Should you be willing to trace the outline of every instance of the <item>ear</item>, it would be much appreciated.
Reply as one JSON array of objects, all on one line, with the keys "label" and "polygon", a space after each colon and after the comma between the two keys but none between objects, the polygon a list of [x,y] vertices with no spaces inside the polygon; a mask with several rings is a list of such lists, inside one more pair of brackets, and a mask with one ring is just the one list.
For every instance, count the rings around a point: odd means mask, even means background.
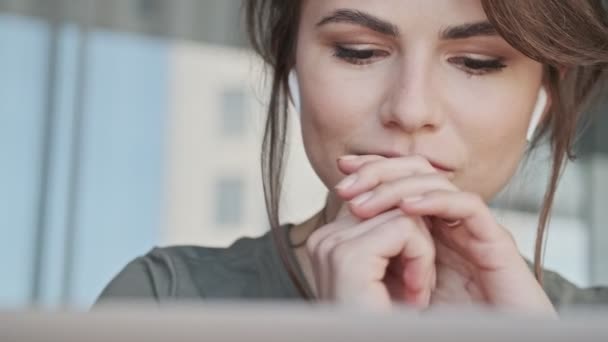
[{"label": "ear", "polygon": [[289,91],[292,103],[297,113],[300,113],[301,109],[300,96],[299,83],[297,73],[295,69],[292,69],[289,74],[288,79],[288,83]]},{"label": "ear", "polygon": [[547,113],[550,107],[550,98],[545,86],[541,86],[539,90],[536,103],[530,119],[530,122],[527,133],[526,138],[528,142],[531,142],[534,136],[539,123],[543,120]]},{"label": "ear", "polygon": [[545,93],[546,98],[546,102],[540,119],[539,124],[544,122],[546,120],[551,109],[553,104],[553,94],[547,89],[550,89],[549,85],[545,84],[541,87]]}]

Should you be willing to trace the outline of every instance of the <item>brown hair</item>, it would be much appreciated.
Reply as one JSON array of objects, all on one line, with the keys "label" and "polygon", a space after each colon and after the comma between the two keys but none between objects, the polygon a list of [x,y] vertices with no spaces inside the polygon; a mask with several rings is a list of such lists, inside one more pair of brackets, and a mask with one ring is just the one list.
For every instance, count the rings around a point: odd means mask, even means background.
[{"label": "brown hair", "polygon": [[[554,197],[566,160],[575,160],[573,147],[583,113],[599,94],[608,74],[608,22],[601,0],[561,0],[557,1],[501,0],[481,0],[486,15],[504,39],[516,49],[545,66],[545,83],[551,97],[551,108],[530,146],[532,150],[544,137],[549,140],[552,153],[552,173],[548,183],[538,223],[534,263],[536,278],[542,282],[542,256],[545,231],[549,221]],[[304,297],[309,297],[302,282],[298,277],[288,253],[289,244],[281,230],[278,216],[283,170],[283,160],[288,123],[288,104],[289,98],[288,75],[295,62],[295,52],[301,6],[300,0],[245,0],[246,25],[252,46],[272,71],[270,98],[262,146],[261,163],[267,212],[279,254],[285,263],[289,273],[297,288]]]}]

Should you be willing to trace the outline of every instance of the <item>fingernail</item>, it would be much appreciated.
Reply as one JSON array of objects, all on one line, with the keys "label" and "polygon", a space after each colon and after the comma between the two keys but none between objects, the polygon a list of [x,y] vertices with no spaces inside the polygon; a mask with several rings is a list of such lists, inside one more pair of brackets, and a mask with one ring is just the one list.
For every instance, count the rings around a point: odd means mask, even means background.
[{"label": "fingernail", "polygon": [[338,160],[343,161],[349,161],[357,159],[360,156],[356,155],[346,155],[338,158]]},{"label": "fingernail", "polygon": [[447,227],[452,228],[460,226],[462,223],[462,221],[457,219],[458,220],[443,220],[444,223]]},{"label": "fingernail", "polygon": [[402,202],[406,204],[411,204],[419,202],[423,200],[425,198],[422,196],[414,196],[410,197],[402,199]]},{"label": "fingernail", "polygon": [[369,200],[373,196],[373,192],[370,191],[362,194],[356,197],[352,200],[351,199],[350,203],[357,206],[363,205],[362,204]]},{"label": "fingernail", "polygon": [[336,185],[336,188],[340,190],[345,190],[349,188],[356,183],[357,179],[358,178],[356,174],[351,174],[353,175],[350,175],[345,178]]}]

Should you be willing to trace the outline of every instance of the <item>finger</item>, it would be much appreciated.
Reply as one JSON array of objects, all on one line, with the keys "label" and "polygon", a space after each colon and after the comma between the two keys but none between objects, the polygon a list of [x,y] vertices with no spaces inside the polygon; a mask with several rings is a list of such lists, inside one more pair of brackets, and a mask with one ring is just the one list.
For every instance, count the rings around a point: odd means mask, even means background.
[{"label": "finger", "polygon": [[[418,272],[424,276],[420,276],[420,287],[412,289],[407,286],[406,298],[409,298],[408,302],[412,305],[418,308],[423,309],[430,305],[431,295],[436,285],[436,260],[437,250],[431,235],[425,223],[424,225],[417,225],[417,227],[425,238],[433,245],[434,257],[431,259],[432,265],[422,265],[423,269]],[[405,285],[412,281],[409,278],[409,274],[404,274],[403,280]],[[410,267],[404,270],[415,273],[410,265]]]},{"label": "finger", "polygon": [[[337,239],[341,241],[345,241],[356,237],[374,228],[379,225],[383,224],[399,216],[405,215],[402,210],[397,208],[385,212],[371,218],[363,221],[357,225],[341,231],[335,232],[329,236],[326,237],[326,239],[332,238]],[[336,235],[340,235],[340,238],[337,238]]]},{"label": "finger", "polygon": [[336,216],[335,220],[342,220],[350,216],[352,216],[351,212],[347,204],[348,203],[342,203],[342,204]]},{"label": "finger", "polygon": [[408,156],[410,157],[394,158],[371,159],[357,166],[356,172],[349,175],[336,185],[336,192],[343,198],[348,200],[361,193],[374,188],[381,183],[393,181],[407,176],[425,174],[437,174],[438,172],[425,158],[418,156]]},{"label": "finger", "polygon": [[445,266],[455,271],[466,278],[472,277],[475,273],[473,266],[463,255],[464,254],[458,246],[454,246],[449,239],[443,238],[443,236],[438,239],[434,239],[437,256],[436,257],[436,265],[441,266]]},{"label": "finger", "polygon": [[[459,229],[446,225],[443,219],[436,217],[431,217],[431,230],[437,251],[441,250],[440,245],[444,245],[448,248],[443,249],[443,253],[438,255],[437,262],[439,263],[450,264],[451,261],[460,262],[461,259],[471,260],[472,254],[469,252],[473,241],[480,241],[473,236],[467,229]],[[453,251],[450,253],[445,253],[448,249]]]},{"label": "finger", "polygon": [[386,157],[378,155],[373,155],[351,155],[339,157],[337,161],[339,169],[344,173],[347,174],[354,172],[363,165],[367,164],[367,163],[380,160],[387,159]]},{"label": "finger", "polygon": [[343,242],[363,233],[377,225],[393,218],[399,215],[404,215],[400,209],[395,209],[358,224],[348,221],[335,221],[331,224],[318,229],[309,236],[306,244],[307,250],[316,273],[315,281],[318,289],[324,293],[328,292],[331,284],[328,283],[333,272],[332,265],[328,263],[328,254],[338,245]]},{"label": "finger", "polygon": [[489,242],[498,240],[504,238],[505,230],[501,226],[497,224],[486,204],[481,197],[476,194],[464,192],[458,192],[442,190],[436,190],[427,193],[420,197],[411,199],[405,199],[401,201],[400,208],[410,215],[434,216],[449,222],[450,221],[454,222],[458,221],[462,224],[451,228],[461,228],[465,229],[476,239]]},{"label": "finger", "polygon": [[429,241],[433,244],[434,250],[433,267],[430,267],[427,279],[428,286],[425,287],[426,293],[421,297],[425,299],[420,307],[424,308],[429,306],[430,304],[432,293],[436,287],[437,277],[436,261],[437,255],[437,249],[432,235],[430,231],[430,227],[431,223],[428,217],[421,217],[424,225],[418,225],[418,228],[425,237]]},{"label": "finger", "polygon": [[440,189],[451,191],[460,191],[457,187],[441,174],[436,173],[434,174],[418,175],[402,178],[392,181],[384,182],[373,189],[356,197],[348,203],[353,214],[361,218],[372,217],[391,208],[399,207],[401,200],[405,198],[410,198],[424,195],[426,193]]},{"label": "finger", "polygon": [[311,251],[315,249],[318,243],[334,232],[343,229],[354,226],[360,223],[362,221],[354,216],[352,214],[347,204],[343,203],[340,208],[335,218],[332,222],[327,223],[321,227],[317,227],[313,232],[307,239],[307,245]]},{"label": "finger", "polygon": [[428,278],[429,285],[423,297],[425,299],[419,307],[422,308],[427,308],[430,306],[431,302],[432,295],[435,290],[437,286],[437,269],[436,264],[432,269],[430,273],[429,280]]},{"label": "finger", "polygon": [[[313,272],[318,296],[325,298],[329,295],[330,285],[328,282],[328,277],[331,273],[330,266],[318,254],[320,244],[330,235],[341,230],[343,230],[355,225],[360,221],[357,218],[350,214],[350,211],[346,205],[342,205],[335,219],[331,222],[316,228],[308,237],[306,241],[306,251],[311,261],[313,268]],[[325,207],[323,210],[327,210]]]},{"label": "finger", "polygon": [[[372,261],[374,256],[386,259],[399,256],[406,268],[403,276],[405,295],[409,304],[418,305],[425,300],[419,299],[427,294],[425,290],[430,286],[428,279],[430,270],[434,267],[435,250],[433,242],[418,229],[417,225],[424,225],[421,218],[413,219],[404,216],[400,216],[378,226],[371,230],[347,242],[352,250],[356,250],[358,254],[368,256]],[[386,270],[378,274],[376,280],[380,281],[384,277]]]},{"label": "finger", "polygon": [[[402,203],[401,207],[404,212],[410,215],[422,215],[450,221],[461,221],[460,225],[452,227],[442,224],[437,228],[440,229],[439,236],[445,236],[444,241],[452,241],[457,246],[454,250],[460,253],[464,258],[475,266],[477,271],[489,274],[499,270],[504,270],[514,266],[520,267],[521,256],[514,239],[510,232],[497,223],[483,200],[478,195],[464,192],[451,192],[438,190],[427,194],[420,200],[416,202]],[[513,260],[519,261],[515,264]],[[435,230],[436,225],[432,225]]]},{"label": "finger", "polygon": [[312,253],[322,259],[324,259],[327,254],[339,244],[356,237],[372,229],[377,226],[389,221],[398,216],[402,216],[405,214],[399,209],[394,209],[364,221],[356,225],[334,225],[317,231],[309,237],[310,243],[310,249]]}]

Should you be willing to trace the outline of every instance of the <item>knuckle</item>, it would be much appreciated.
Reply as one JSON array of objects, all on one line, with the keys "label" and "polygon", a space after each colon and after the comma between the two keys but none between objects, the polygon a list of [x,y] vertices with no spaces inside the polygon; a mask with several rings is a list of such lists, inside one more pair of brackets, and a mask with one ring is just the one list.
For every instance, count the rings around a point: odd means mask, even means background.
[{"label": "knuckle", "polygon": [[411,219],[418,229],[421,232],[426,236],[428,235],[430,238],[430,233],[428,229],[427,228],[427,222],[425,218],[425,217],[418,216],[418,217],[411,218]]},{"label": "knuckle", "polygon": [[473,196],[475,202],[476,202],[481,205],[485,205],[485,201],[484,200],[480,194],[475,193]]},{"label": "knuckle", "polygon": [[344,235],[342,234],[334,234],[326,238],[326,243],[330,246],[335,246],[339,244],[346,239]]},{"label": "knuckle", "polygon": [[311,242],[310,244],[310,240],[307,240],[306,245],[306,250],[307,254],[311,256],[314,255],[315,247]]},{"label": "knuckle", "polygon": [[350,245],[351,244],[345,243],[336,246],[328,252],[328,259],[333,265],[350,264],[355,254],[353,250]]},{"label": "knuckle", "polygon": [[370,163],[363,165],[357,172],[360,179],[362,179],[368,182],[372,182],[374,183],[378,181],[379,180],[378,175],[378,173],[376,169],[376,164],[374,163]]},{"label": "knuckle", "polygon": [[499,225],[499,228],[504,239],[504,240],[509,242],[509,244],[514,245],[516,245],[516,240],[514,234],[509,230]]},{"label": "knuckle", "polygon": [[306,249],[311,256],[316,254],[320,244],[324,241],[329,232],[327,231],[332,228],[329,224],[325,226],[320,228],[312,232],[307,239],[306,244]]},{"label": "knuckle", "polygon": [[314,232],[308,237],[308,238],[306,242],[306,249],[309,254],[314,254],[314,252],[318,244],[318,231]]},{"label": "knuckle", "polygon": [[434,251],[435,251],[435,243],[433,242],[433,238],[431,233],[427,225],[427,223],[423,217],[411,218],[416,228],[415,231],[416,235],[418,233],[423,244]]},{"label": "knuckle", "polygon": [[442,189],[446,189],[455,190],[457,189],[455,185],[451,182],[450,182],[446,176],[440,173],[432,173],[434,174],[429,174],[425,176],[428,181],[436,185]]},{"label": "knuckle", "polygon": [[469,201],[473,204],[478,206],[482,205],[481,206],[485,205],[485,203],[483,199],[479,194],[475,193],[467,192],[466,195]]},{"label": "knuckle", "polygon": [[391,189],[394,189],[394,185],[392,185],[389,183],[383,183],[385,182],[378,184],[373,190],[373,191],[375,194],[382,193],[389,193]]},{"label": "knuckle", "polygon": [[418,154],[411,156],[411,160],[415,163],[425,168],[432,168],[432,166],[428,160],[424,157]]},{"label": "knuckle", "polygon": [[427,189],[426,193],[431,193],[437,191],[444,191],[449,187],[447,179],[443,175],[439,174],[426,174],[420,176],[416,181],[422,188]]},{"label": "knuckle", "polygon": [[393,239],[400,240],[404,238],[412,227],[413,223],[412,219],[402,215],[401,215],[393,219],[378,227],[377,230],[380,234],[384,234],[389,236]]},{"label": "knuckle", "polygon": [[333,247],[332,242],[329,238],[325,238],[317,244],[316,248],[314,249],[313,254],[319,257],[323,257],[323,256],[328,254],[331,250]]}]

